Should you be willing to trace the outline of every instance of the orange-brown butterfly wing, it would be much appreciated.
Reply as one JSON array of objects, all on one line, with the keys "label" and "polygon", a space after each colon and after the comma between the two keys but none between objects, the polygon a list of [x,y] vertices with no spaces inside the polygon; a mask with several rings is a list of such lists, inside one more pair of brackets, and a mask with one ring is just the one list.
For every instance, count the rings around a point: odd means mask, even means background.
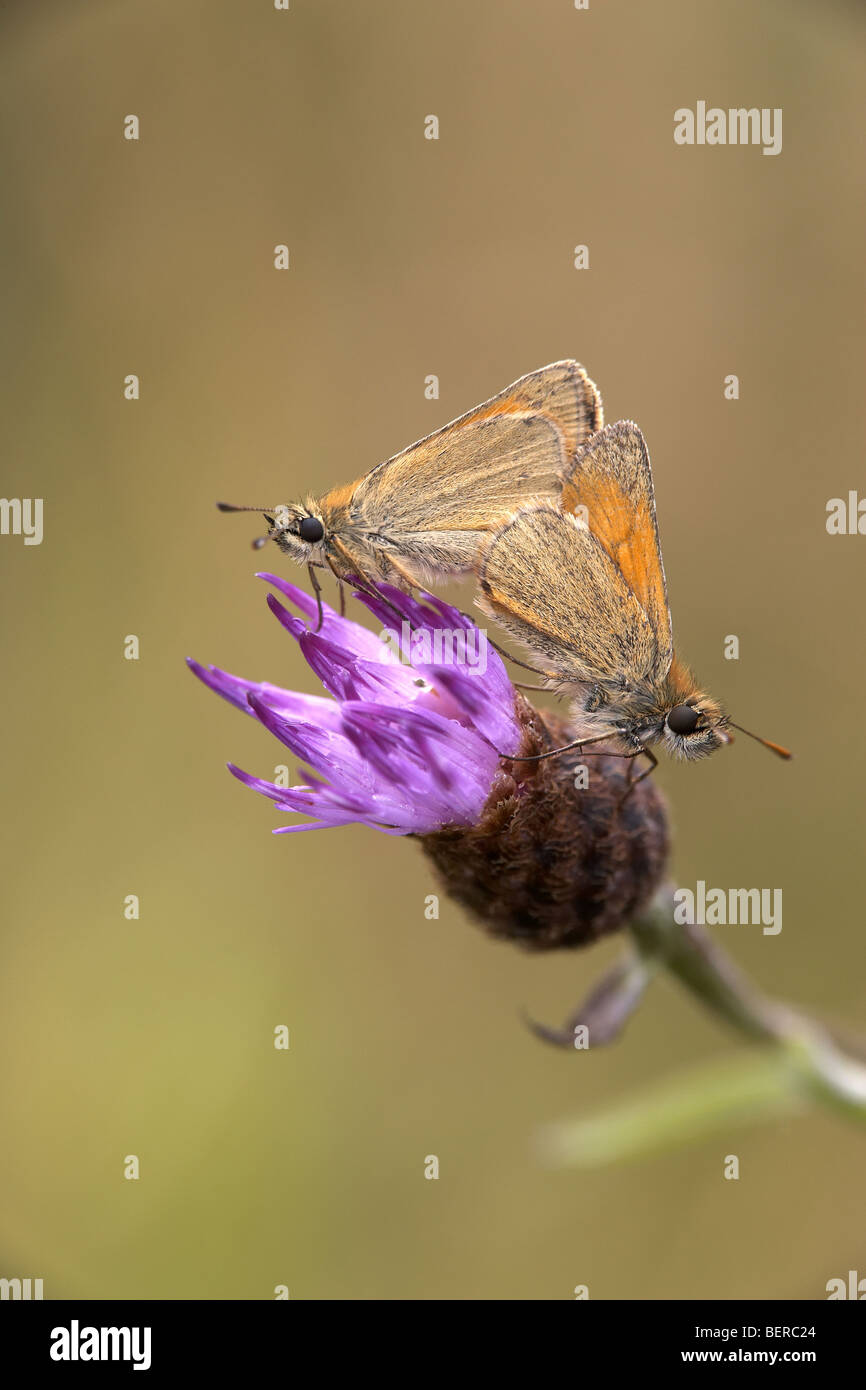
[{"label": "orange-brown butterfly wing", "polygon": [[550,505],[523,508],[482,543],[477,604],[534,653],[548,662],[562,684],[581,686],[623,679],[634,686],[658,675],[658,651],[653,630],[645,612],[600,541],[584,523]]},{"label": "orange-brown butterfly wing", "polygon": [[362,536],[367,547],[375,552],[380,569],[389,556],[420,576],[465,573],[473,567],[481,538],[528,502],[558,502],[574,451],[597,427],[602,416],[599,393],[578,363],[564,360],[529,374],[489,400],[376,467],[357,483],[348,502],[343,488],[321,498],[321,508],[335,534]]},{"label": "orange-brown butterfly wing", "polygon": [[[578,363],[570,360],[552,364],[520,378],[504,391],[377,466],[356,484],[351,502],[374,524],[383,516],[400,528],[417,529],[422,512],[426,529],[482,529],[485,522],[496,525],[517,506],[533,498],[558,498],[573,453],[602,425],[601,394]],[[465,510],[460,497],[470,504]]]},{"label": "orange-brown butterfly wing", "polygon": [[562,432],[566,451],[570,455],[603,426],[603,408],[600,392],[581,365],[574,360],[568,359],[554,363],[522,377],[498,395],[446,426],[446,430],[505,413],[539,413],[550,417]]},{"label": "orange-brown butterfly wing", "polygon": [[601,430],[579,450],[563,489],[561,508],[581,516],[617,566],[652,626],[659,652],[659,666],[666,671],[673,656],[671,621],[657,523],[652,474],[648,452],[641,430],[630,421],[620,421]]}]

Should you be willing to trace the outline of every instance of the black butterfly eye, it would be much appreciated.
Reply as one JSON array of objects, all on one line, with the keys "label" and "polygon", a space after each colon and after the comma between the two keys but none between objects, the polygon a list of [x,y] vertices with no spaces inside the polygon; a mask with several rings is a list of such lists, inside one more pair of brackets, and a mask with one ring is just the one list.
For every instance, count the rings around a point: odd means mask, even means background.
[{"label": "black butterfly eye", "polygon": [[668,728],[676,735],[685,736],[694,732],[699,721],[699,713],[690,705],[677,705],[672,708],[668,714],[667,719]]},{"label": "black butterfly eye", "polygon": [[302,518],[299,524],[298,531],[300,538],[306,542],[313,544],[321,541],[324,535],[324,528],[320,520],[314,516],[307,516]]}]

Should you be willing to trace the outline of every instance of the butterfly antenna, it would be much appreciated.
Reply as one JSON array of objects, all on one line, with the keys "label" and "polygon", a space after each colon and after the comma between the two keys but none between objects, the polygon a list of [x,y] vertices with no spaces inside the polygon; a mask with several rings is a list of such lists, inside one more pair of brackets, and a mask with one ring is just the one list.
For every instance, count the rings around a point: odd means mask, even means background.
[{"label": "butterfly antenna", "polygon": [[792,759],[793,755],[791,751],[776,743],[765,739],[738,725],[729,720],[728,724],[732,727],[752,738],[784,760],[788,760]]},{"label": "butterfly antenna", "polygon": [[218,501],[215,506],[221,511],[228,513],[246,512],[250,511],[265,514],[272,512],[276,509],[270,506],[265,507],[251,506],[230,504]]},{"label": "butterfly antenna", "polygon": [[[241,506],[218,501],[215,506],[222,512],[226,513],[249,512],[258,512],[265,515],[266,519],[273,524],[272,517],[268,514],[276,510],[272,507]],[[269,537],[265,536],[254,539],[251,544],[253,550],[259,550],[266,545]]]}]

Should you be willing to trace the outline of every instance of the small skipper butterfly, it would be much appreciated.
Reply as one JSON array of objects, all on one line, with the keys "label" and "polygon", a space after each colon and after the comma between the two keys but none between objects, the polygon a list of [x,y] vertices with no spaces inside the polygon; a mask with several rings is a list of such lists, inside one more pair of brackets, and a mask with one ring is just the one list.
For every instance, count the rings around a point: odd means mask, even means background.
[{"label": "small skipper butterfly", "polygon": [[[568,748],[613,739],[625,744],[625,757],[647,756],[651,761],[642,778],[658,764],[650,746],[660,744],[674,757],[697,760],[732,740],[729,727],[758,738],[732,721],[674,654],[670,613],[658,532],[650,460],[641,430],[632,422],[619,422],[602,429],[578,450],[562,491],[561,510],[548,502],[523,507],[482,544],[479,606],[553,669],[545,673],[552,687],[576,695],[575,714],[587,737],[575,739]],[[789,751],[766,740],[757,739],[781,757],[791,758]],[[579,508],[589,523],[574,513]]]},{"label": "small skipper butterfly", "polygon": [[469,573],[475,566],[480,540],[528,501],[557,503],[576,450],[603,425],[601,397],[579,363],[566,359],[522,377],[498,395],[382,463],[358,481],[333,489],[320,497],[268,508],[240,507],[218,502],[221,511],[263,511],[270,530],[256,545],[272,540],[297,563],[306,564],[318,596],[317,568],[328,566],[339,580],[353,575],[363,581],[389,580],[411,585]]}]

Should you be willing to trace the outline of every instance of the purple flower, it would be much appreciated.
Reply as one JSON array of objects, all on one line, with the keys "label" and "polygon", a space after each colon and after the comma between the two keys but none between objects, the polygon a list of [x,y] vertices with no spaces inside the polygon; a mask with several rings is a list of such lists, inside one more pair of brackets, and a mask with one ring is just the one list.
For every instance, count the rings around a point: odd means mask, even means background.
[{"label": "purple flower", "polygon": [[[300,646],[301,653],[329,695],[308,696],[264,682],[251,682],[189,659],[190,668],[208,687],[259,722],[315,772],[299,772],[304,784],[287,789],[228,765],[235,777],[275,802],[279,810],[314,817],[311,822],[280,827],[275,834],[358,822],[394,834],[426,834],[448,826],[474,825],[481,816],[500,763],[500,754],[517,753],[521,739],[514,692],[502,662],[470,619],[451,606],[427,594],[424,603],[382,583],[377,597],[356,595],[392,635],[389,643],[323,604],[324,621],[317,634],[270,593],[268,607]],[[272,574],[260,574],[310,620],[317,619],[317,601],[294,585]]]}]

